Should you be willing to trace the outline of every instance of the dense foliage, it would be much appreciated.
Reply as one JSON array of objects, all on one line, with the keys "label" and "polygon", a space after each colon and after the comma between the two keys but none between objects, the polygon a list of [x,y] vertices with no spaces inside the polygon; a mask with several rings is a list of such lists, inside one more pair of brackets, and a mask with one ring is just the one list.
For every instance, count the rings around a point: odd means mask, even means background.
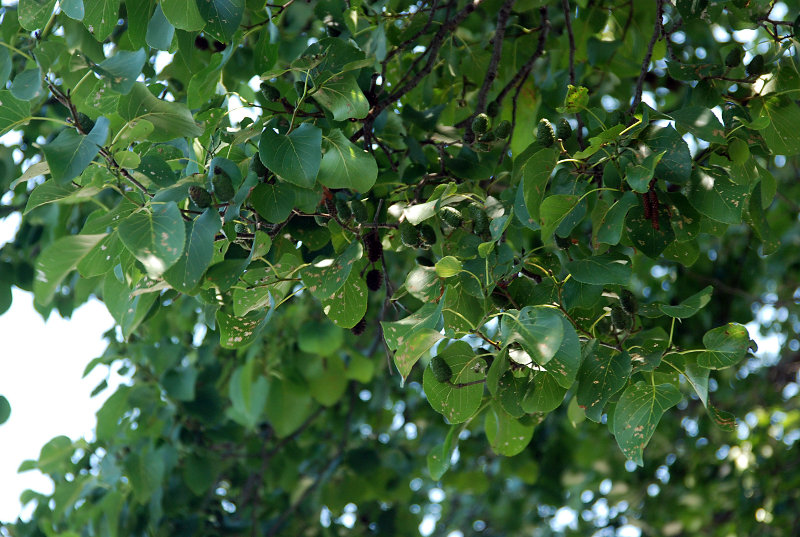
[{"label": "dense foliage", "polygon": [[796,513],[800,474],[788,450],[798,438],[795,340],[785,340],[786,359],[767,371],[745,326],[757,310],[775,313],[762,329],[784,334],[797,324],[798,160],[800,145],[799,3],[758,0],[650,2],[598,0],[325,0],[269,5],[260,0],[27,0],[0,10],[0,133],[18,134],[19,143],[0,149],[0,215],[24,214],[16,239],[0,249],[0,312],[9,307],[11,285],[33,292],[40,313],[68,315],[92,295],[101,298],[116,321],[106,352],[87,366],[120,369],[133,380],[112,394],[99,413],[94,440],[56,438],[22,469],[40,469],[56,483],[53,496],[25,493],[35,507],[32,521],[7,527],[10,535],[411,535],[426,517],[442,536],[453,530],[499,534],[556,532],[547,522],[561,505],[577,511],[576,535],[633,522],[647,535],[789,535]]}]

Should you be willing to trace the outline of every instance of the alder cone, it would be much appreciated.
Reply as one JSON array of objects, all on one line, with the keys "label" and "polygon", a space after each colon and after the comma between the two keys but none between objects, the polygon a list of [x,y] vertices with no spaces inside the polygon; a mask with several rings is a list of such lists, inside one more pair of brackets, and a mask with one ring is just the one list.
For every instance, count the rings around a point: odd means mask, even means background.
[{"label": "alder cone", "polygon": [[437,355],[431,361],[431,367],[434,377],[438,382],[443,383],[449,382],[452,377],[452,370],[442,357]]},{"label": "alder cone", "polygon": [[383,252],[383,248],[378,234],[376,231],[372,231],[364,237],[364,243],[367,256],[370,262],[377,262],[382,258]]},{"label": "alder cone", "polygon": [[442,220],[450,227],[455,229],[460,227],[463,222],[463,218],[461,214],[458,210],[453,207],[446,206],[441,209],[439,214]]},{"label": "alder cone", "polygon": [[230,201],[235,195],[235,191],[230,177],[224,173],[215,173],[212,179],[212,185],[215,194],[220,201]]},{"label": "alder cone", "polygon": [[551,147],[555,142],[555,133],[552,125],[549,120],[543,118],[538,123],[536,131],[536,139],[539,144],[545,147]]},{"label": "alder cone", "polygon": [[198,207],[202,209],[208,208],[212,203],[212,198],[210,193],[205,189],[199,186],[193,185],[189,187],[189,195],[193,203]]},{"label": "alder cone", "polygon": [[383,274],[381,270],[377,269],[373,269],[368,271],[366,275],[366,285],[370,291],[378,291],[382,287],[383,283]]},{"label": "alder cone", "polygon": [[434,229],[430,225],[424,224],[419,227],[420,238],[421,237],[424,244],[429,246],[436,243],[436,234]]},{"label": "alder cone", "polygon": [[626,331],[630,329],[632,325],[632,320],[628,312],[627,312],[619,305],[613,305],[611,308],[611,318],[612,324],[618,331]]},{"label": "alder cone", "polygon": [[361,335],[365,332],[367,325],[366,318],[362,318],[359,322],[350,329],[353,334],[357,336]]},{"label": "alder cone", "polygon": [[556,134],[559,139],[563,140],[567,140],[572,136],[573,132],[572,128],[568,120],[562,117],[558,123],[557,130]]},{"label": "alder cone", "polygon": [[627,289],[623,289],[620,295],[620,303],[623,309],[628,313],[634,316],[638,311],[638,301],[633,293]]}]

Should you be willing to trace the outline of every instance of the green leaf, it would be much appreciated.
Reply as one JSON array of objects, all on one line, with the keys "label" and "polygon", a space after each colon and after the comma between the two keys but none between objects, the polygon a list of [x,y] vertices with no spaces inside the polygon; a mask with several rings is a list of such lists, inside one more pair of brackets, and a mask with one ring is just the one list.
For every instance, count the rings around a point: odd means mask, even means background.
[{"label": "green leaf", "polygon": [[373,156],[350,142],[339,129],[333,129],[328,135],[324,136],[323,148],[324,152],[319,169],[318,179],[321,184],[329,188],[347,188],[361,192],[368,192],[375,183],[378,173],[378,168]]},{"label": "green leaf", "polygon": [[308,383],[311,396],[319,403],[324,406],[330,407],[337,403],[347,390],[348,382],[343,361],[340,357],[335,355],[331,356],[329,355],[322,359],[315,360],[305,369],[303,373]]},{"label": "green leaf", "polygon": [[124,338],[127,339],[141,323],[158,297],[158,293],[148,293],[132,295],[131,290],[126,284],[118,280],[114,273],[110,271],[105,278],[103,288],[103,301],[114,319],[121,329]]},{"label": "green leaf", "polygon": [[588,88],[581,86],[574,86],[570,84],[565,98],[563,106],[557,108],[557,111],[561,113],[577,113],[586,108],[589,100],[588,92]]},{"label": "green leaf", "polygon": [[454,386],[481,380],[485,377],[478,371],[485,366],[484,360],[476,355],[467,342],[457,341],[437,354],[449,365],[453,374],[450,383],[440,383],[435,379],[430,366],[425,368],[423,375],[423,389],[432,408],[441,414],[452,424],[465,422],[473,416],[480,406],[483,392],[483,383],[460,387]]},{"label": "green leaf", "polygon": [[2,89],[0,92],[0,135],[4,134],[10,130],[17,128],[20,125],[27,122],[31,118],[30,109],[30,103],[16,98],[8,90]]},{"label": "green leaf", "polygon": [[157,4],[148,25],[145,39],[147,44],[151,47],[158,50],[169,51],[175,30],[174,26],[170,23],[163,12],[160,4]]},{"label": "green leaf", "polygon": [[589,284],[606,285],[620,285],[627,286],[630,281],[632,272],[629,261],[625,259],[619,259],[607,254],[598,256],[594,256],[584,259],[575,260],[566,264],[566,268],[575,279],[580,282]]},{"label": "green leaf", "polygon": [[187,92],[187,103],[190,108],[198,108],[214,96],[221,76],[220,72],[223,65],[223,55],[215,54],[211,59],[208,65],[194,74],[189,83],[189,88]]},{"label": "green leaf", "polygon": [[11,412],[11,408],[10,404],[5,396],[0,395],[0,425],[4,424],[9,419]]},{"label": "green leaf", "polygon": [[141,73],[147,57],[145,50],[141,48],[135,51],[119,51],[113,56],[100,63],[92,66],[93,70],[107,80],[114,91],[121,94],[126,95],[131,91],[137,78]]},{"label": "green leaf", "polygon": [[492,450],[497,454],[511,457],[523,451],[530,442],[535,426],[534,424],[525,424],[520,420],[512,417],[493,403],[486,415],[484,428]]},{"label": "green leaf", "polygon": [[355,271],[351,271],[347,280],[341,288],[322,301],[323,312],[338,326],[349,329],[356,325],[366,315],[368,300],[368,294],[366,284],[361,276]]},{"label": "green leaf", "polygon": [[647,145],[657,154],[665,152],[658,164],[655,171],[656,176],[674,184],[684,184],[689,180],[692,170],[692,158],[687,144],[672,126],[652,128],[648,133],[646,140]]},{"label": "green leaf", "polygon": [[689,106],[670,113],[670,116],[681,126],[698,138],[711,142],[722,143],[726,143],[725,131],[723,126],[711,110],[707,108],[699,106]]},{"label": "green leaf", "polygon": [[519,188],[523,189],[525,205],[531,218],[537,223],[540,219],[540,207],[543,201],[549,179],[558,159],[558,152],[554,149],[543,148],[537,144],[533,144],[514,161],[513,177],[520,181]]},{"label": "green leaf", "polygon": [[328,80],[314,91],[313,98],[322,106],[332,112],[335,121],[344,121],[348,119],[364,119],[369,111],[369,103],[359,87],[354,74],[344,74]]},{"label": "green leaf", "polygon": [[540,220],[542,237],[543,241],[547,243],[552,242],[554,233],[580,203],[581,199],[578,195],[556,194],[545,198],[540,207]]},{"label": "green leaf", "polygon": [[668,316],[681,319],[691,317],[710,302],[713,290],[713,286],[707,286],[702,290],[688,298],[684,300],[679,304],[675,306],[663,304],[659,304],[659,309]]},{"label": "green leaf", "polygon": [[85,136],[77,133],[74,129],[69,128],[61,131],[54,140],[42,148],[43,152],[48,163],[53,180],[61,184],[66,183],[80,175],[93,160],[108,137],[109,129],[109,119],[100,116],[90,132]]},{"label": "green leaf", "polygon": [[640,193],[646,193],[649,189],[649,184],[654,175],[656,166],[664,155],[664,151],[660,153],[651,153],[639,163],[632,163],[627,166],[626,171],[626,180],[633,190]]},{"label": "green leaf", "polygon": [[706,349],[698,355],[697,364],[702,367],[710,369],[723,369],[736,364],[745,356],[750,345],[750,336],[745,326],[737,323],[728,323],[727,325],[718,327],[708,331],[703,337],[703,343]]},{"label": "green leaf", "polygon": [[199,13],[207,22],[203,31],[216,39],[227,43],[231,41],[241,22],[244,14],[245,6],[245,0],[196,0]]},{"label": "green leaf", "polygon": [[273,223],[279,223],[285,221],[293,209],[295,202],[295,196],[294,191],[288,184],[279,181],[272,183],[260,183],[251,191],[249,199],[256,212],[268,222]]},{"label": "green leaf", "polygon": [[660,208],[655,224],[651,218],[645,218],[643,209],[638,208],[628,213],[625,224],[627,235],[633,246],[649,257],[656,258],[675,240],[675,234],[671,225],[666,209]]},{"label": "green leaf", "polygon": [[44,28],[54,10],[55,0],[19,0],[17,11],[20,25],[26,30],[31,31]]},{"label": "green leaf", "polygon": [[287,135],[277,134],[269,124],[262,134],[259,143],[259,154],[262,161],[269,169],[283,179],[304,188],[312,188],[315,183],[322,159],[321,154],[322,134],[320,129],[309,123],[304,123]]},{"label": "green leaf", "polygon": [[435,273],[441,278],[449,278],[458,274],[462,269],[462,264],[460,260],[453,256],[446,256],[435,263]]},{"label": "green leaf", "polygon": [[800,154],[800,132],[797,127],[800,123],[800,107],[789,99],[772,97],[765,100],[761,113],[770,119],[770,124],[760,130],[771,151],[775,154],[790,156]]},{"label": "green leaf", "polygon": [[598,223],[596,238],[597,242],[613,245],[618,244],[621,238],[625,219],[629,210],[639,204],[639,201],[633,192],[627,191],[607,210]]},{"label": "green leaf", "polygon": [[261,331],[268,323],[274,310],[274,304],[271,304],[269,310],[249,314],[245,317],[237,317],[220,310],[216,314],[216,320],[219,326],[220,334],[220,344],[223,348],[230,349],[245,347],[254,342]]},{"label": "green leaf", "polygon": [[517,312],[513,310],[508,311],[502,316],[500,328],[501,345],[505,347],[513,343],[519,343],[528,354],[540,365],[546,365],[556,354],[561,346],[564,335],[564,326],[559,313],[553,308],[541,306],[528,306]]},{"label": "green leaf", "polygon": [[255,360],[248,360],[245,364],[238,367],[233,373],[228,384],[228,391],[232,406],[228,412],[230,418],[252,431],[261,420],[267,401],[269,386],[266,378],[258,374]]},{"label": "green leaf", "polygon": [[532,378],[520,404],[523,410],[528,413],[547,413],[552,411],[559,407],[564,399],[567,389],[559,384],[559,382],[549,373],[537,371],[531,371]]},{"label": "green leaf", "polygon": [[336,352],[342,345],[344,341],[344,334],[342,329],[323,319],[318,321],[314,320],[308,321],[301,325],[298,332],[298,346],[302,352],[319,356],[327,356]]},{"label": "green leaf", "polygon": [[212,260],[214,251],[214,241],[216,233],[221,229],[222,224],[217,208],[209,207],[199,216],[191,222],[186,222],[186,243],[183,254],[174,265],[164,272],[163,277],[175,289],[185,293],[196,287],[199,283]]},{"label": "green leaf", "polygon": [[596,340],[591,340],[584,350],[583,363],[578,375],[577,403],[584,409],[588,418],[596,422],[600,421],[606,402],[626,384],[631,372],[631,360],[627,353],[621,353],[613,349],[596,344]]},{"label": "green leaf", "polygon": [[130,92],[119,100],[118,112],[125,120],[144,119],[152,123],[155,128],[148,139],[154,142],[164,142],[180,137],[198,137],[204,132],[194,121],[188,108],[183,104],[159,100],[141,82],[135,82]]},{"label": "green leaf", "polygon": [[642,454],[664,412],[679,402],[682,397],[680,391],[671,384],[652,385],[641,381],[628,387],[623,393],[616,407],[614,417],[613,432],[620,448],[625,456],[639,466],[643,466]]},{"label": "green leaf", "polygon": [[444,295],[438,304],[426,304],[415,313],[403,319],[393,322],[381,322],[385,341],[390,350],[397,351],[394,358],[395,364],[403,379],[407,377],[413,366],[424,352],[430,348],[443,337],[435,328],[441,323],[442,307],[448,291],[445,291]]},{"label": "green leaf", "polygon": [[716,221],[728,224],[737,224],[741,222],[743,210],[747,203],[749,191],[748,186],[734,184],[725,172],[716,168],[704,170],[698,169],[691,174],[691,191],[689,197],[690,204],[700,213]]},{"label": "green leaf", "polygon": [[75,269],[78,263],[106,234],[97,234],[95,235],[72,235],[59,238],[44,249],[36,260],[36,276],[33,286],[34,299],[37,304],[43,306],[50,304],[58,287],[69,272]]},{"label": "green leaf", "polygon": [[162,203],[155,202],[133,213],[121,222],[118,229],[120,238],[127,249],[140,261],[151,276],[160,276],[169,268],[176,263],[183,253],[186,239],[183,220],[180,211],[174,202]]},{"label": "green leaf", "polygon": [[23,214],[24,215],[36,208],[44,205],[56,202],[60,204],[71,204],[80,203],[92,198],[103,189],[92,186],[79,187],[70,183],[60,184],[53,180],[49,180],[36,186],[29,196]]},{"label": "green leaf", "polygon": [[560,345],[557,351],[551,360],[547,363],[545,368],[550,375],[564,388],[570,388],[574,382],[581,365],[582,358],[580,342],[576,331],[571,322],[559,312],[563,328],[563,337]]},{"label": "green leaf", "polygon": [[427,456],[427,466],[432,479],[436,481],[442,478],[449,468],[453,452],[458,442],[458,432],[461,427],[451,426],[443,444],[432,449]]},{"label": "green leaf", "polygon": [[5,88],[6,83],[12,71],[12,64],[11,55],[8,49],[4,47],[0,47],[0,88]]},{"label": "green leaf", "polygon": [[14,79],[10,88],[11,94],[18,99],[25,101],[31,101],[41,93],[42,77],[40,67],[37,67],[20,72]]},{"label": "green leaf", "polygon": [[354,263],[363,256],[363,248],[360,242],[352,242],[340,256],[335,259],[330,258],[324,259],[303,269],[301,275],[306,288],[316,297],[320,300],[326,300],[343,286],[348,279]]},{"label": "green leaf", "polygon": [[75,20],[79,21],[83,20],[85,13],[84,5],[83,0],[62,0],[59,4],[61,10],[69,17]]},{"label": "green leaf", "polygon": [[111,33],[117,25],[118,20],[119,0],[91,0],[85,4],[85,15],[83,21],[84,25],[98,42],[103,42]]},{"label": "green leaf", "polygon": [[192,32],[202,30],[205,25],[206,21],[201,15],[196,2],[189,0],[161,0],[160,6],[167,20],[177,29]]},{"label": "green leaf", "polygon": [[313,401],[307,388],[297,383],[287,380],[280,380],[276,378],[271,378],[269,384],[265,412],[266,417],[278,438],[285,438],[298,429],[311,414],[314,406]]}]

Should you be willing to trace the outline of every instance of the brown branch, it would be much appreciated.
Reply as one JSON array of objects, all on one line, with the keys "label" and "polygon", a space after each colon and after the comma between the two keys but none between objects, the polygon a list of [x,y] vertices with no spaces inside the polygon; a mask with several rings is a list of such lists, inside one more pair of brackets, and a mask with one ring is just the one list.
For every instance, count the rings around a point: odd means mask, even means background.
[{"label": "brown branch", "polygon": [[642,98],[643,86],[644,80],[648,70],[655,44],[658,40],[662,33],[663,0],[656,0],[657,4],[656,20],[655,21],[653,34],[649,43],[647,51],[645,55],[637,82],[633,100],[629,109],[629,113],[633,114],[640,103]]}]

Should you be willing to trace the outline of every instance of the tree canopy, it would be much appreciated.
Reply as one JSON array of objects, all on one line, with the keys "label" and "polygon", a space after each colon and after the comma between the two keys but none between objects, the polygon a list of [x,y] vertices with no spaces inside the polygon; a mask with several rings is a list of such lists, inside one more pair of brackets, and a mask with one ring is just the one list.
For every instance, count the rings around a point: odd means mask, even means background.
[{"label": "tree canopy", "polygon": [[[104,354],[87,363],[131,376],[99,410],[94,439],[55,438],[20,470],[40,470],[56,484],[52,496],[28,490],[22,500],[34,506],[32,520],[5,527],[13,536],[176,535],[404,535],[436,533],[612,535],[622,524],[636,525],[644,535],[785,535],[799,531],[800,469],[790,450],[800,437],[797,374],[798,221],[800,133],[800,2],[755,0],[430,0],[314,0],[269,4],[262,0],[23,0],[0,9],[0,133],[15,141],[0,148],[0,217],[21,213],[20,231],[0,251],[0,313],[10,308],[11,285],[32,292],[38,312],[66,316],[93,295],[103,301],[116,322]],[[758,315],[757,329],[781,342],[781,354],[765,359],[745,326]],[[562,506],[578,514],[567,529],[550,524]],[[9,403],[0,396],[0,423],[8,417]]]}]

